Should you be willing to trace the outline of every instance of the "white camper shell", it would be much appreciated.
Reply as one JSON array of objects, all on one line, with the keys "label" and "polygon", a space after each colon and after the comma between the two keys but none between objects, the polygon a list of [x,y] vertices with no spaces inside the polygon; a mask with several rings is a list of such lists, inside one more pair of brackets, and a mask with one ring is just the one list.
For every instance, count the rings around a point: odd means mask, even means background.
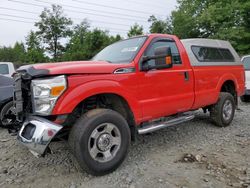
[{"label": "white camper shell", "polygon": [[181,40],[181,41],[185,48],[187,52],[192,66],[221,66],[225,65],[228,66],[232,65],[237,65],[241,64],[241,60],[239,56],[232,46],[228,41],[209,39],[193,38],[195,39],[187,39]]}]

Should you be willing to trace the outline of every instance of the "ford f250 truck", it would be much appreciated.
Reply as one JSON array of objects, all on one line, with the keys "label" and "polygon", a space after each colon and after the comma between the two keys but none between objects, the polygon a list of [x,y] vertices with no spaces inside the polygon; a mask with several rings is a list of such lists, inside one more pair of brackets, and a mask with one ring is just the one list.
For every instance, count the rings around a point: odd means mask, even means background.
[{"label": "ford f250 truck", "polygon": [[52,139],[68,134],[69,145],[80,166],[88,172],[94,175],[103,175],[113,171],[122,163],[126,156],[131,140],[138,134],[144,134],[188,121],[194,118],[193,111],[201,108],[206,112],[210,112],[211,118],[216,125],[222,127],[228,126],[233,120],[238,97],[244,94],[245,82],[245,75],[243,66],[239,57],[229,42],[219,40],[197,39],[179,40],[176,36],[164,34],[150,34],[117,42],[105,48],[89,61],[38,64],[21,67],[14,76],[15,81],[14,94],[14,102],[17,119],[23,124],[18,134],[18,140],[34,154],[40,156],[45,154]]}]

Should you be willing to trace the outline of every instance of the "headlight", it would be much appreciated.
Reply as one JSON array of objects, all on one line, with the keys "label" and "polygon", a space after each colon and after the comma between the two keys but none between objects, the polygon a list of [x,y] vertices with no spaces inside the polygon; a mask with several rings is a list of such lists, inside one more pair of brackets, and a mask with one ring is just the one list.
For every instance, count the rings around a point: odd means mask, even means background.
[{"label": "headlight", "polygon": [[32,80],[31,87],[32,87],[33,103],[34,112],[41,115],[47,115],[51,114],[57,100],[67,88],[67,85],[65,76],[56,76],[58,77],[54,77],[47,79],[38,79]]}]

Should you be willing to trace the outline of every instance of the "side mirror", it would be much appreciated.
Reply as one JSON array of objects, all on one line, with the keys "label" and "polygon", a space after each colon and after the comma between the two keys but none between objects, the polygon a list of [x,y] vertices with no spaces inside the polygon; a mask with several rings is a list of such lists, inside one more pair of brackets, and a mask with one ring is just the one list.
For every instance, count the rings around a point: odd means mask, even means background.
[{"label": "side mirror", "polygon": [[[171,68],[173,65],[172,59],[172,55],[170,47],[159,47],[155,49],[154,56],[147,56],[143,57],[143,62],[142,69],[143,71],[147,71],[153,69],[162,69]],[[155,59],[155,65],[148,65],[147,62],[153,59]]]}]

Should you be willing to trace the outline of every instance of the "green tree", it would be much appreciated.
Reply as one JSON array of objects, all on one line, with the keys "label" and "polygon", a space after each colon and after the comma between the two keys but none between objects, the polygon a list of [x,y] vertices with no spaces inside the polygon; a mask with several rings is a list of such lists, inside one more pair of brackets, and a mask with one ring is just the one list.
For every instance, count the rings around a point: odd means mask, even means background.
[{"label": "green tree", "polygon": [[1,47],[0,50],[0,61],[6,61],[13,62],[19,64],[25,62],[26,51],[23,43],[21,42],[16,42],[14,46],[15,47]]},{"label": "green tree", "polygon": [[26,54],[26,62],[31,63],[39,63],[47,61],[44,55],[44,49],[41,47],[40,40],[36,33],[32,31],[31,31],[26,38],[27,51]]},{"label": "green tree", "polygon": [[116,36],[110,36],[110,44],[114,43],[115,42],[119,41],[123,39],[118,33]]},{"label": "green tree", "polygon": [[89,30],[90,25],[89,24],[86,19],[84,21],[74,27],[73,32],[73,33],[66,48],[67,49],[64,55],[63,56],[63,60],[86,60],[91,58],[97,53],[105,47],[110,44],[122,39],[120,35],[113,36],[109,36],[108,32],[107,31],[103,31],[99,29]]},{"label": "green tree", "polygon": [[70,39],[68,45],[67,43],[66,51],[63,57],[64,60],[81,60],[86,59],[85,45],[85,41],[88,30],[90,26],[87,20],[85,20],[80,23],[73,28],[73,33]]},{"label": "green tree", "polygon": [[95,55],[101,50],[105,47],[109,45],[111,43],[109,35],[107,31],[103,31],[99,29],[94,29],[93,31],[87,32],[85,40],[85,48],[84,46],[85,54],[85,58],[88,59],[92,58]]},{"label": "green tree", "polygon": [[250,53],[250,48],[249,44],[250,40],[250,27],[249,22],[247,23],[248,18],[245,17],[245,15],[249,15],[250,7],[249,2],[243,0],[229,1],[224,0],[219,2],[210,3],[201,13],[197,18],[199,23],[199,27],[201,31],[201,37],[206,37],[227,40],[231,42],[231,43],[240,54]]},{"label": "green tree", "polygon": [[26,52],[25,47],[23,43],[22,42],[18,43],[20,42],[16,42],[13,48],[13,57],[12,62],[19,63],[24,63],[26,59],[25,60]]},{"label": "green tree", "polygon": [[13,62],[14,58],[13,60],[14,54],[13,49],[14,48],[10,47],[2,46],[4,47],[0,47],[0,61],[5,62],[7,61],[8,63],[8,61]]},{"label": "green tree", "polygon": [[242,54],[250,53],[250,19],[250,2],[247,0],[223,0],[219,1],[211,0],[178,0],[178,6],[177,10],[173,11],[171,17],[171,22],[173,30],[173,33],[177,35],[181,38],[192,38],[196,37],[211,38],[221,39],[230,41],[237,51]]},{"label": "green tree", "polygon": [[64,47],[60,39],[65,38],[71,35],[70,25],[72,25],[72,23],[71,19],[67,18],[63,13],[62,7],[58,5],[52,5],[52,9],[51,10],[46,8],[44,10],[41,14],[40,17],[41,20],[35,23],[35,24],[38,28],[37,34],[41,37],[46,46],[47,51],[53,56],[53,61],[57,61],[59,57],[62,53],[64,49]]},{"label": "green tree", "polygon": [[151,25],[150,26],[150,33],[157,33],[168,34],[166,33],[171,34],[172,32],[172,28],[169,20],[168,19],[164,21],[164,20],[157,19],[153,14],[148,20],[148,21]]},{"label": "green tree", "polygon": [[129,31],[127,35],[129,37],[131,37],[141,35],[143,34],[143,26],[141,26],[136,23],[132,26],[131,26]]},{"label": "green tree", "polygon": [[241,5],[242,8],[239,10],[243,11],[241,12],[242,18],[242,24],[241,24],[243,32],[240,34],[242,35],[240,40],[239,41],[239,45],[238,43],[237,48],[241,53],[242,55],[246,54],[250,54],[250,21],[250,1],[245,0]]}]

